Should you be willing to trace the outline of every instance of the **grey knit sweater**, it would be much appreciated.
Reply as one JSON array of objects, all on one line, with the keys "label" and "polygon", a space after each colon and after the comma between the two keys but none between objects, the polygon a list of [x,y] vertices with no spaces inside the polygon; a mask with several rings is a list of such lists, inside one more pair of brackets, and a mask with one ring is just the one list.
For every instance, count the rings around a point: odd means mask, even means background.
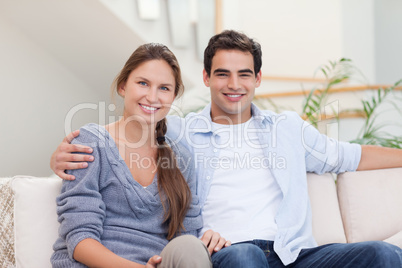
[{"label": "grey knit sweater", "polygon": [[[80,129],[80,134],[72,143],[92,146],[95,159],[86,169],[74,170],[70,172],[77,178],[73,181],[64,181],[60,195],[57,199],[57,211],[60,224],[59,237],[54,245],[54,252],[51,258],[52,267],[86,267],[73,259],[73,253],[77,244],[84,239],[91,238],[96,240],[121,257],[140,263],[145,264],[152,255],[159,254],[167,243],[167,226],[162,224],[164,212],[158,191],[156,175],[151,185],[145,188],[133,179],[129,169],[121,157],[114,141],[105,129],[95,124],[89,124]],[[193,194],[193,199],[184,221],[185,231],[180,234],[191,234],[196,235],[202,226],[201,212],[196,193],[196,184],[191,154],[184,148],[167,140],[176,155],[179,167],[187,181]]]}]

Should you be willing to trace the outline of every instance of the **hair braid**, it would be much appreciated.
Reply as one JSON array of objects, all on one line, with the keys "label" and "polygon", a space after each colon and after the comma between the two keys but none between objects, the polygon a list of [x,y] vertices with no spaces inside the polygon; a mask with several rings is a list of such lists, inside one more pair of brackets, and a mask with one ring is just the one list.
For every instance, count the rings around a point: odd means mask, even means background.
[{"label": "hair braid", "polygon": [[[186,181],[185,180],[177,165],[174,153],[164,140],[158,140],[157,159],[158,185],[160,195],[163,192],[167,201],[162,200],[162,194],[161,198],[165,213],[164,219],[164,223],[168,224],[168,239],[172,239],[176,233],[184,229],[183,222],[191,200],[191,192]],[[164,137],[167,130],[166,119],[163,119],[157,123],[156,132],[157,137]]]}]

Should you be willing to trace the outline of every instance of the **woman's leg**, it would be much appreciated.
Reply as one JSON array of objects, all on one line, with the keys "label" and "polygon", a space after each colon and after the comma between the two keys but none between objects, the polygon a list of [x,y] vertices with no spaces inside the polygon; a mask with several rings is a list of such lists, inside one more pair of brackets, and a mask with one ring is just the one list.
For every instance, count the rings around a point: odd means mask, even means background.
[{"label": "woman's leg", "polygon": [[190,235],[184,235],[175,238],[169,242],[165,248],[162,251],[160,255],[162,258],[162,262],[156,267],[161,268],[169,268],[173,267],[184,268],[192,267],[197,268],[212,268],[211,258],[209,253],[205,245],[199,239],[194,236]]}]

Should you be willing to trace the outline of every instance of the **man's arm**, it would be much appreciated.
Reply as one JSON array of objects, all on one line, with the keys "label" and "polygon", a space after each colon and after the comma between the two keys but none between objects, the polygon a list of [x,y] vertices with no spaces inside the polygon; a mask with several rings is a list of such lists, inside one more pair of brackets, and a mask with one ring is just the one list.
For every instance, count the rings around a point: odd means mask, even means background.
[{"label": "man's arm", "polygon": [[[76,153],[84,153],[91,154],[92,150],[90,147],[81,145],[74,145],[70,142],[79,135],[79,130],[77,130],[67,135],[59,145],[56,150],[52,155],[50,161],[50,167],[54,172],[58,176],[63,179],[68,180],[73,180],[76,178],[72,175],[66,174],[64,170],[70,170],[86,168],[89,164],[86,162],[91,162],[94,160],[93,156],[84,154],[73,154]],[[181,136],[184,135],[184,128],[185,124],[184,119],[177,116],[168,116],[168,136],[174,141],[178,142]]]},{"label": "man's arm", "polygon": [[361,159],[359,164],[357,170],[369,170],[378,169],[391,168],[402,167],[402,150],[400,149],[391,148],[369,145],[362,145]]},{"label": "man's arm", "polygon": [[88,162],[93,161],[94,157],[91,155],[77,154],[73,154],[77,152],[86,153],[92,153],[92,149],[91,147],[75,144],[71,144],[71,141],[79,135],[79,129],[66,136],[56,150],[52,155],[50,162],[50,166],[53,171],[61,178],[67,180],[74,180],[76,176],[70,175],[65,173],[65,170],[69,170],[85,168],[88,166]]}]

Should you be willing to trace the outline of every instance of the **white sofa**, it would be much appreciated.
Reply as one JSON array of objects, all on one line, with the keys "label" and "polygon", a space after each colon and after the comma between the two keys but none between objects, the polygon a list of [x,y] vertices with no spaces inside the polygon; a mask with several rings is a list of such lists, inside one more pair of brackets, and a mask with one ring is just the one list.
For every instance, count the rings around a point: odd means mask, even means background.
[{"label": "white sofa", "polygon": [[[318,244],[337,243],[346,243],[373,240],[383,240],[402,247],[402,168],[371,171],[365,171],[345,173],[338,176],[336,183],[332,174],[308,174],[309,193],[313,212],[313,232]],[[59,192],[61,185],[61,180],[57,178],[38,178],[26,176],[17,176],[0,180],[0,267],[23,267],[36,268],[51,267],[49,260],[52,250],[52,246],[57,237],[58,227],[55,199]]]}]

